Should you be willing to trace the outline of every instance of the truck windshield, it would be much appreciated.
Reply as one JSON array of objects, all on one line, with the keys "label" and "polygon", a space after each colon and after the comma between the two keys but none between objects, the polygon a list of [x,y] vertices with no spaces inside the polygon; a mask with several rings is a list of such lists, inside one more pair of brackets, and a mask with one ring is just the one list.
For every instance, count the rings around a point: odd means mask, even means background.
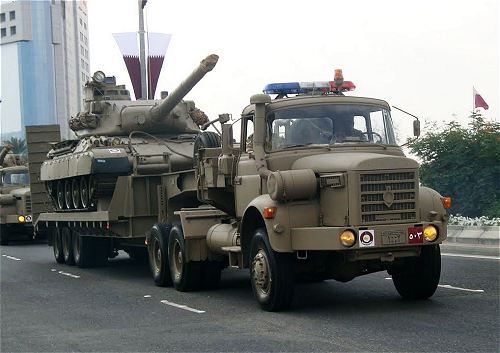
[{"label": "truck windshield", "polygon": [[29,175],[27,170],[20,170],[18,171],[4,171],[1,175],[1,181],[2,185],[28,185],[29,183]]},{"label": "truck windshield", "polygon": [[396,145],[395,139],[389,111],[383,107],[370,105],[350,104],[329,104],[327,105],[316,105],[304,106],[282,109],[270,112],[267,116],[267,150],[274,151],[287,148],[304,146],[316,144],[325,144],[330,145],[344,143],[358,143]]}]

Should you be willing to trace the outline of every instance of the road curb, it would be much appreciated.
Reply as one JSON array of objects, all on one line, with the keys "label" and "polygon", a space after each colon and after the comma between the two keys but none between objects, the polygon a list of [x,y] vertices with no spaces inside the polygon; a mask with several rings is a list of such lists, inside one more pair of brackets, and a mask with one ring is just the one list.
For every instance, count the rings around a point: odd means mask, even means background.
[{"label": "road curb", "polygon": [[498,246],[500,243],[500,226],[468,226],[448,225],[448,231],[446,243],[451,243],[476,244],[483,245],[487,245]]}]

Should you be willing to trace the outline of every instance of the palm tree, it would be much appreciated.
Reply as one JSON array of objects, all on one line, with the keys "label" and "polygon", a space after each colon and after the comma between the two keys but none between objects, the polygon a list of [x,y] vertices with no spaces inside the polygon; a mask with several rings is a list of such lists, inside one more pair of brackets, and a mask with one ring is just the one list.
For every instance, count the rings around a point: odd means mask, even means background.
[{"label": "palm tree", "polygon": [[23,138],[12,137],[8,140],[4,141],[3,145],[9,144],[13,146],[12,151],[13,154],[18,154],[24,157],[27,153],[27,147],[26,142]]}]

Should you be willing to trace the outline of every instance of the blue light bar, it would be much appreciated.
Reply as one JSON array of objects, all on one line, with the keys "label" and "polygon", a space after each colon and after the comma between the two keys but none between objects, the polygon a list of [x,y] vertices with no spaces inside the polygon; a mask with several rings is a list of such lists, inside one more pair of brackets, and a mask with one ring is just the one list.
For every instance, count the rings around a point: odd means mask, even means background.
[{"label": "blue light bar", "polygon": [[275,83],[267,84],[264,88],[263,92],[266,94],[295,94],[302,93],[301,88],[299,84],[299,82],[289,82],[287,83]]}]

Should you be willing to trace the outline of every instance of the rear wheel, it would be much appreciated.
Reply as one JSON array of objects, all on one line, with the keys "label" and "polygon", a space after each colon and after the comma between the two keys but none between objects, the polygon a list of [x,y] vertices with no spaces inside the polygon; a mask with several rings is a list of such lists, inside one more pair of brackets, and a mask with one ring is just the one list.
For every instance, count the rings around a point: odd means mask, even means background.
[{"label": "rear wheel", "polygon": [[396,270],[392,272],[392,276],[394,285],[399,294],[404,298],[408,299],[419,300],[426,299],[432,296],[436,290],[439,282],[441,269],[441,262],[440,249],[439,245],[433,245],[431,246],[423,246],[420,255],[417,259],[408,259],[406,265],[401,269]]},{"label": "rear wheel", "polygon": [[83,235],[76,231],[73,231],[73,236],[72,240],[74,261],[76,265],[82,268],[95,266],[97,262],[96,251],[96,239],[92,237]]},{"label": "rear wheel", "polygon": [[64,255],[62,247],[62,236],[61,232],[59,228],[55,228],[53,231],[52,236],[52,242],[54,257],[57,263],[62,264],[65,262],[64,257]]},{"label": "rear wheel", "polygon": [[154,281],[157,286],[172,286],[172,280],[169,267],[168,252],[168,242],[171,226],[166,224],[156,224],[152,227],[148,241],[148,254],[150,267]]},{"label": "rear wheel", "polygon": [[269,243],[266,230],[263,228],[259,228],[255,232],[251,242],[251,258],[250,273],[253,292],[262,309],[269,311],[276,311],[285,310],[289,308],[293,298],[294,288],[294,262],[291,254],[285,253],[280,253],[273,251]]},{"label": "rear wheel", "polygon": [[64,262],[68,265],[74,265],[75,263],[73,251],[72,238],[71,230],[67,227],[63,227],[61,232],[62,242],[62,247],[64,259]]},{"label": "rear wheel", "polygon": [[201,287],[201,262],[195,261],[187,262],[187,257],[184,237],[180,224],[172,227],[169,239],[168,255],[171,275],[174,287],[181,292],[197,290]]}]

